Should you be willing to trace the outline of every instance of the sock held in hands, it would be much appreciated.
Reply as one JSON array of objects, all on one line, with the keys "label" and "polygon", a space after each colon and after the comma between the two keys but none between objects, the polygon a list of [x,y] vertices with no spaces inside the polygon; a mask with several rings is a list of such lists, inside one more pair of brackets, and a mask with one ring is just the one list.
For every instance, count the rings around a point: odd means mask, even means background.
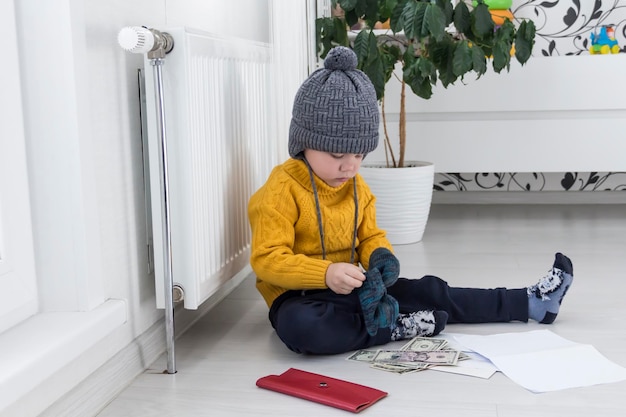
[{"label": "sock held in hands", "polygon": [[360,302],[367,330],[370,335],[376,335],[379,328],[389,327],[395,321],[399,314],[399,306],[397,300],[388,294],[381,275],[378,269],[371,269],[365,272],[366,278],[362,286],[357,289]]},{"label": "sock held in hands", "polygon": [[366,279],[361,287],[357,289],[368,333],[372,336],[376,334],[379,328],[383,328],[390,327],[395,321],[399,314],[399,306],[397,301],[391,296],[387,294],[386,288],[394,284],[398,279],[400,267],[398,259],[386,248],[377,248],[370,257],[369,268],[365,273]]},{"label": "sock held in hands", "polygon": [[540,279],[538,283],[527,288],[527,292],[529,299],[529,318],[545,324],[550,324],[554,322],[559,311],[560,306],[565,295],[573,282],[573,266],[571,260],[566,256],[561,253],[556,253],[554,263],[552,268],[547,275]]},{"label": "sock held in hands", "polygon": [[399,260],[393,255],[389,249],[381,247],[373,251],[370,257],[368,270],[379,269],[385,288],[395,284],[399,276],[400,268]]}]

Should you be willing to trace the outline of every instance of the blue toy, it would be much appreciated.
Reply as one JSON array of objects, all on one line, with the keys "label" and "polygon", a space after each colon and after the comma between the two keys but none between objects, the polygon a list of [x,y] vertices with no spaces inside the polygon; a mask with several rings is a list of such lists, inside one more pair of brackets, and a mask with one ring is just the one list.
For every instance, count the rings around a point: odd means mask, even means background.
[{"label": "blue toy", "polygon": [[607,54],[611,53],[616,54],[620,52],[620,48],[616,39],[615,38],[615,32],[614,25],[606,25],[601,28],[599,34],[591,33],[591,40],[592,44],[589,50],[590,54]]}]

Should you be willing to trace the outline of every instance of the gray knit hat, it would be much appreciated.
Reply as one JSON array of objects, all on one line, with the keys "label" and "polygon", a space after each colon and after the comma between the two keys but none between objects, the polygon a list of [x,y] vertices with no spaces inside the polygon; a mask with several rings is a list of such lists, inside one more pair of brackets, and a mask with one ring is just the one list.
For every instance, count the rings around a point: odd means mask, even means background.
[{"label": "gray knit hat", "polygon": [[291,157],[303,159],[302,151],[307,148],[325,152],[340,153],[367,154],[377,148],[379,135],[379,113],[375,89],[366,74],[357,69],[357,56],[350,48],[338,46],[329,52],[324,62],[324,67],[317,70],[304,81],[295,97],[289,134],[289,153]]}]

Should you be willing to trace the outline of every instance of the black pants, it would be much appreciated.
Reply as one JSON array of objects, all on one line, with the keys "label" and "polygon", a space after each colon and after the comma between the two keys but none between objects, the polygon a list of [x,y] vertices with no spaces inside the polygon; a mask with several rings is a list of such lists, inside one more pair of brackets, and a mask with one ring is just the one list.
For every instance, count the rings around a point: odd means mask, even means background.
[{"label": "black pants", "polygon": [[[272,305],[269,314],[270,320],[279,337],[289,349],[297,353],[318,354],[336,354],[388,343],[391,339],[389,328],[380,328],[375,336],[368,335],[356,290],[348,295],[339,295],[329,290],[315,290],[313,291],[288,291],[276,299]],[[435,276],[425,276],[420,279],[399,278],[395,284],[387,289],[388,293],[398,300],[401,314],[423,310],[442,310],[447,312],[449,316],[448,323],[477,323],[523,321],[528,321],[528,299],[525,288],[509,290],[505,288],[485,289],[449,287],[445,281]]]}]

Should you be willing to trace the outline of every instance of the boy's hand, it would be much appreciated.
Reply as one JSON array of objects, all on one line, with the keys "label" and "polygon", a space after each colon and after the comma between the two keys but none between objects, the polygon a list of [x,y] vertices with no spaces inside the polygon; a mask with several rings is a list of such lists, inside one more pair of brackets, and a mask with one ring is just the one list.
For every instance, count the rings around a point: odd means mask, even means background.
[{"label": "boy's hand", "polygon": [[338,294],[349,294],[356,288],[361,287],[366,277],[359,267],[356,266],[349,263],[333,263],[328,268],[326,272],[326,285],[334,292]]}]

